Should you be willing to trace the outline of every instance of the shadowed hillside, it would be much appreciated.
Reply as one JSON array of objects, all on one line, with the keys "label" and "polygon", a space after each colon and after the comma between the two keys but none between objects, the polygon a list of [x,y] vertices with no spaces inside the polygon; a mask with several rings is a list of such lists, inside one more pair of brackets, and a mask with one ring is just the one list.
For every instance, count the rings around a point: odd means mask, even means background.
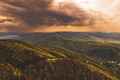
[{"label": "shadowed hillside", "polygon": [[[90,60],[89,58],[83,55],[78,55],[64,49],[56,48],[58,49],[53,50],[48,47],[42,47],[42,46],[38,48],[26,43],[20,41],[12,40],[0,40],[0,79],[3,80],[120,80],[116,77],[110,72],[99,65],[98,65]],[[60,52],[57,51],[60,50]]]},{"label": "shadowed hillside", "polygon": [[[90,32],[86,33],[75,32],[77,33],[72,32],[64,33],[66,32],[60,33],[36,33],[22,34],[18,34],[18,37],[16,39],[24,41],[28,43],[30,43],[34,45],[39,48],[44,47],[48,49],[50,49],[50,51],[54,51],[58,54],[59,51],[60,56],[64,56],[60,54],[63,53],[63,50],[60,49],[64,49],[70,52],[67,53],[72,52],[75,56],[76,52],[77,54],[81,54],[89,57],[94,61],[99,64],[103,66],[114,73],[116,75],[119,77],[120,73],[120,40],[119,33],[88,33]],[[11,33],[12,36],[15,33]]]}]

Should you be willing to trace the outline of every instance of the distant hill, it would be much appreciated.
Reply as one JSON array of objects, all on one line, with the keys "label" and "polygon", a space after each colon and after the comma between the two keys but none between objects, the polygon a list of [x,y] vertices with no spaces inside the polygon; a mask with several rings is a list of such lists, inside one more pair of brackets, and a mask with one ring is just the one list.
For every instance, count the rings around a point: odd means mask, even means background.
[{"label": "distant hill", "polygon": [[3,40],[0,40],[0,79],[3,80],[119,80],[112,72],[108,70],[104,67],[100,65],[95,62],[90,58],[82,54],[77,54],[69,50],[62,48],[53,48],[49,46],[42,46],[42,45],[38,47],[22,41],[7,39]]},{"label": "distant hill", "polygon": [[[67,50],[72,51],[75,55],[75,53],[79,54],[83,54],[91,58],[96,62],[102,65],[110,70],[114,73],[119,76],[120,74],[120,42],[120,34],[118,33],[99,33],[101,32],[92,33],[86,32],[88,33],[76,32],[62,32],[60,33],[28,33],[18,34],[19,37],[16,37],[17,40],[21,40],[34,45],[37,47],[48,47],[52,49],[57,48],[63,48]],[[11,33],[12,35],[15,33]]]},{"label": "distant hill", "polygon": [[84,38],[91,39],[100,38],[98,39],[112,40],[120,40],[120,33],[111,33],[97,32],[57,32],[49,33],[45,33],[39,32],[41,33],[37,32],[39,33],[35,32],[37,33],[23,33],[25,32],[21,33],[18,33],[14,32],[16,33],[12,32],[4,32],[0,33],[0,38],[1,36],[5,36],[8,35],[6,36],[10,35],[11,37],[11,35],[15,36],[19,36],[20,40],[21,38],[25,38],[26,41],[28,37],[28,41],[32,39],[35,39],[36,42],[36,39],[41,39],[39,40],[46,38],[48,38],[54,36],[60,38],[58,37],[62,38],[61,37],[65,38],[69,38],[72,39],[70,38],[77,39],[75,38],[79,39]]},{"label": "distant hill", "polygon": [[63,32],[64,33],[60,32],[62,33],[34,33],[22,34],[18,34],[18,38],[17,36],[16,39],[24,41],[30,43],[39,47],[39,45],[41,46],[58,47],[63,47],[67,49],[69,49],[74,52],[78,52],[86,54],[90,56],[94,56],[98,58],[98,57],[102,59],[109,60],[115,60],[120,61],[119,59],[120,55],[119,57],[120,46],[119,48],[120,44],[120,34],[118,33],[88,33],[72,32],[67,33]]}]

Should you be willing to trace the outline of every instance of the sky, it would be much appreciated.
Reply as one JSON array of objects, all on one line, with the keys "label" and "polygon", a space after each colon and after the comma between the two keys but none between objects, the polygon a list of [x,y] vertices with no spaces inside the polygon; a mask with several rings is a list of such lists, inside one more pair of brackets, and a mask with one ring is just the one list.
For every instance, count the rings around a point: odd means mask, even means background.
[{"label": "sky", "polygon": [[118,0],[0,0],[0,32],[120,32],[120,22],[119,24],[120,18],[120,1]]}]

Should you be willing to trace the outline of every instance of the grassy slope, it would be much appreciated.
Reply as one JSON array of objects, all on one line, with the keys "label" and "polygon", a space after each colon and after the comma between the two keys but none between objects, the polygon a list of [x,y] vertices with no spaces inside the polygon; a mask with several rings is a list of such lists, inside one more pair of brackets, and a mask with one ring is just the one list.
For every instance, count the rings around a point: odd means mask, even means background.
[{"label": "grassy slope", "polygon": [[[118,78],[114,76],[111,72],[107,71],[104,67],[97,64],[89,58],[83,55],[77,54],[75,54],[71,51],[64,48],[52,48],[51,50],[51,47],[42,47],[42,46],[38,48],[34,47],[29,44],[26,44],[26,43],[14,40],[1,40],[0,43],[0,75],[1,73],[0,78],[3,80],[17,79],[23,80],[23,78],[26,80],[34,80],[34,79],[38,80],[42,80],[46,78],[48,80],[87,80],[119,80]],[[4,77],[2,77],[2,71],[5,71],[5,73]],[[9,77],[9,79],[6,78]]]},{"label": "grassy slope", "polygon": [[[44,40],[44,42],[39,41],[37,44],[40,48],[41,45],[45,47],[46,46],[48,47],[49,45],[49,48],[53,48],[53,50],[58,49],[56,48],[60,49],[64,48],[65,50],[72,51],[72,52],[75,56],[74,52],[75,53],[82,55],[83,54],[90,57],[90,59],[94,59],[90,62],[94,61],[105,67],[110,71],[111,71],[116,75],[119,77],[120,77],[119,75],[120,73],[120,69],[118,63],[120,63],[120,52],[119,54],[120,50],[120,43],[119,41],[111,40],[107,40],[97,39],[93,40],[92,38],[92,40],[88,38],[88,39],[81,38],[83,39],[77,38],[79,39],[66,38],[61,36],[61,38],[55,37],[56,38],[51,38],[51,37]],[[60,50],[59,50],[55,52],[60,52]],[[112,61],[115,61],[115,63],[112,63]]]},{"label": "grassy slope", "polygon": [[[60,48],[57,50],[57,47],[56,50],[50,50],[50,49],[47,49],[47,51],[49,51],[50,53],[58,53],[59,52],[60,54],[63,53],[63,55],[66,55],[66,57],[71,58],[74,60],[78,61],[78,62],[80,62],[80,64],[83,64],[88,67],[91,71],[94,71],[105,75],[105,76],[109,77],[110,79],[117,80],[117,78],[113,76],[110,75],[113,75],[111,71],[108,70],[108,69],[96,63],[94,60],[89,57],[81,54],[76,54],[72,51],[64,48]],[[45,50],[46,50],[46,49]]]}]

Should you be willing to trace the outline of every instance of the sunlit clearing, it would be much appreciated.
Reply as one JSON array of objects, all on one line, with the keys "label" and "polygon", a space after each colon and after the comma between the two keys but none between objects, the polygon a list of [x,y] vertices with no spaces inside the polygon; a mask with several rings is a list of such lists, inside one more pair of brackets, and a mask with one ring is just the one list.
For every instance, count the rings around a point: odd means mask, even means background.
[{"label": "sunlit clearing", "polygon": [[101,11],[102,13],[106,13],[106,14],[111,12],[111,8],[112,10],[117,0],[54,0],[54,4],[57,5],[61,5],[63,3],[67,3],[68,2],[73,3],[77,6],[83,9],[88,11],[92,10],[97,11]]}]

